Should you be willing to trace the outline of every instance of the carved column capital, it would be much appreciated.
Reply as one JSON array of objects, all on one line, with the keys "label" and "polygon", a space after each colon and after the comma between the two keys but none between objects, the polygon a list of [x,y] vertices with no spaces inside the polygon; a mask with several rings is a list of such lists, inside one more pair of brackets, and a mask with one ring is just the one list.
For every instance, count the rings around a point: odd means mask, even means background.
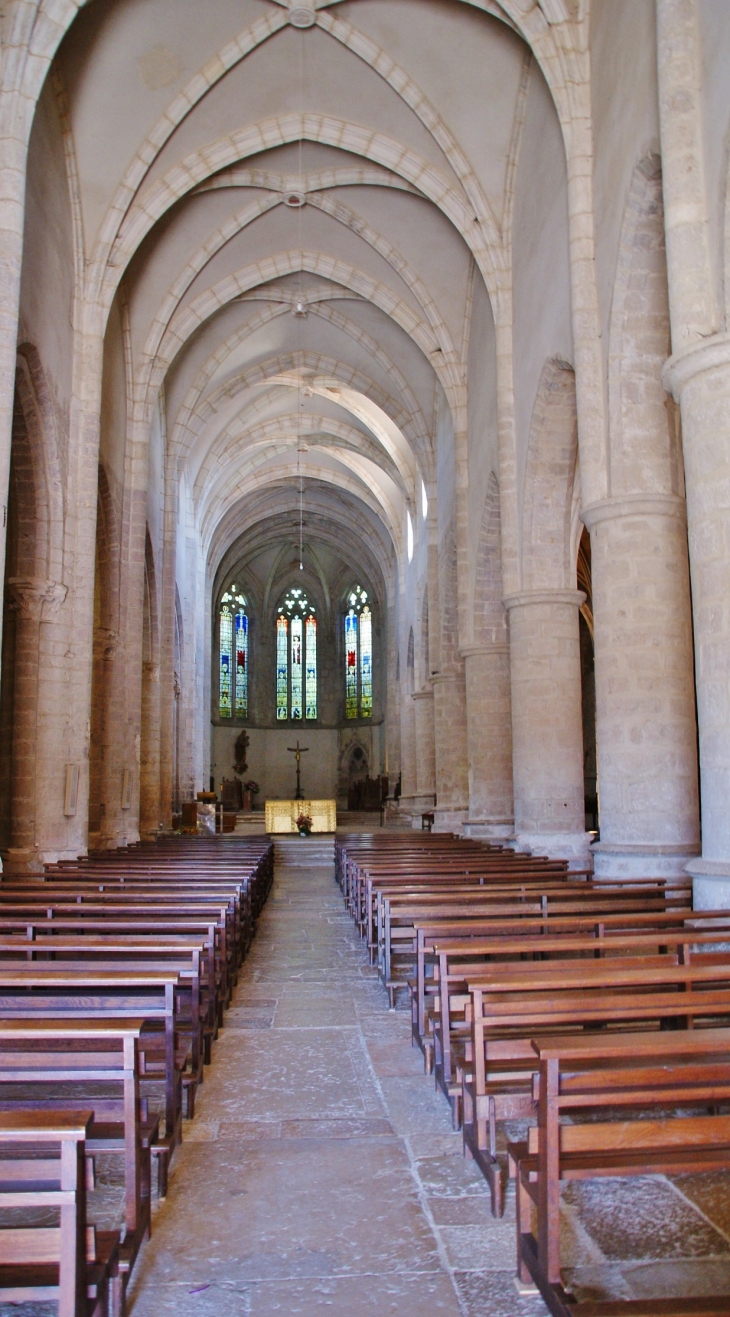
[{"label": "carved column capital", "polygon": [[40,578],[9,578],[10,594],[10,608],[24,618],[39,621],[57,613],[66,598],[68,587],[61,583]]}]

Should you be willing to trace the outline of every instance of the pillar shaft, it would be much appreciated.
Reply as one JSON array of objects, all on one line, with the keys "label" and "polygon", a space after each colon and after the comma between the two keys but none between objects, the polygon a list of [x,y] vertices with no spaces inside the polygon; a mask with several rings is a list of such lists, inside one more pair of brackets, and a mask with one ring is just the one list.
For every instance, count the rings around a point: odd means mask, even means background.
[{"label": "pillar shaft", "polygon": [[140,771],[140,835],[144,840],[156,836],[160,823],[160,683],[159,664],[147,660],[143,665],[142,692],[142,733]]},{"label": "pillar shaft", "polygon": [[573,868],[589,864],[588,835],[585,831],[580,659],[578,610],[586,595],[578,591],[527,591],[504,600],[510,615],[510,644],[515,832],[518,848],[570,859]]},{"label": "pillar shaft", "polygon": [[625,877],[682,875],[687,862],[699,850],[699,819],[692,641],[684,500],[670,495],[638,495],[597,504],[582,515],[591,532],[597,701],[597,737],[601,840],[594,848],[596,874]]},{"label": "pillar shaft", "polygon": [[432,687],[428,687],[413,694],[415,714],[416,772],[416,792],[419,797],[430,797],[435,791],[435,744],[434,721],[434,696]]},{"label": "pillar shaft", "polygon": [[415,726],[415,709],[406,684],[402,683],[400,731],[401,751],[401,808],[407,813],[416,792],[416,749]]},{"label": "pillar shaft", "polygon": [[465,828],[471,836],[507,836],[512,834],[514,826],[512,763],[512,735],[509,645],[483,644],[462,648],[465,666],[469,792],[469,818]]},{"label": "pillar shaft", "polygon": [[696,899],[708,905],[723,905],[730,897],[730,630],[730,450],[727,439],[730,428],[730,336],[716,337],[669,360],[664,376],[680,402],[682,411],[695,649],[695,668],[700,759],[702,818],[702,859],[690,862],[687,870],[697,878]]},{"label": "pillar shaft", "polygon": [[437,830],[459,830],[468,812],[468,782],[466,708],[466,693],[463,661],[454,664],[454,671],[434,675],[431,679],[434,687],[434,715]]},{"label": "pillar shaft", "polygon": [[[57,582],[36,578],[17,578],[10,581],[11,606],[17,614],[13,725],[11,822],[11,843],[6,862],[7,872],[20,874],[42,872],[44,860],[57,858],[57,849],[48,849],[49,816],[57,839],[62,821],[65,749],[64,742],[52,720],[43,716],[47,703],[46,680],[50,691],[54,690],[54,662],[47,648],[54,631],[52,620],[66,597],[66,588]],[[56,688],[56,705],[59,706],[59,694]]]},{"label": "pillar shaft", "polygon": [[664,368],[663,381],[681,407],[694,630],[702,815],[702,857],[686,866],[695,877],[695,901],[700,906],[722,906],[730,897],[730,597],[730,451],[727,438],[730,428],[730,335],[717,333],[717,315],[710,262],[702,138],[701,61],[695,0],[657,0],[658,76],[670,312],[673,355]]}]

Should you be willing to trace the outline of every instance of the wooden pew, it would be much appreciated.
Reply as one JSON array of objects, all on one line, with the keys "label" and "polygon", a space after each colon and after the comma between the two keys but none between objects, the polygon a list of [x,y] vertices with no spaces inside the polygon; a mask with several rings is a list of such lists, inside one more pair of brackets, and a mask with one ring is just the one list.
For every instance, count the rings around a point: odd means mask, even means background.
[{"label": "wooden pew", "polygon": [[[170,847],[153,845],[53,868],[43,883],[0,884],[0,1016],[9,1017],[0,1033],[0,1110],[21,1100],[45,1107],[80,1100],[89,1081],[88,1104],[95,1114],[88,1145],[125,1155],[125,1238],[117,1260],[116,1308],[120,1313],[126,1284],[149,1219],[150,1152],[157,1157],[161,1195],[165,1193],[167,1162],[182,1133],[182,1082],[189,1096],[188,1115],[194,1115],[194,1085],[202,1075],[198,1029],[206,1036],[205,1059],[210,1060],[210,1042],[222,1020],[238,967],[247,949],[273,877],[273,845],[268,841],[242,844],[194,839],[190,848],[176,839]],[[151,1078],[165,1085],[165,1135],[157,1137],[159,1122],[147,1120],[141,1091]],[[126,1035],[137,1025],[134,1077],[107,1039],[116,1032]],[[73,1098],[60,1098],[56,1091],[59,1080],[72,1085]],[[139,1116],[135,1136],[130,1121],[135,1109]]]},{"label": "wooden pew", "polygon": [[[471,938],[442,938],[438,932],[431,938],[430,957],[434,963],[433,1002],[437,1010],[439,1057],[437,1078],[446,1092],[453,1076],[450,1059],[449,1031],[451,1004],[454,994],[465,994],[467,979],[480,973],[479,964],[515,962],[534,960],[547,961],[570,958],[576,962],[632,956],[666,956],[672,952],[677,963],[689,964],[695,951],[711,951],[722,938],[730,936],[730,913],[720,927],[712,911],[704,921],[700,914],[680,928],[642,926],[605,931],[597,927],[574,930],[555,927],[562,921],[554,921],[537,931],[523,931],[517,921],[507,930]],[[418,1031],[426,1026],[427,1010],[425,1000],[416,1002],[416,984],[412,1012],[415,1039],[425,1049],[426,1041]],[[613,965],[625,964],[624,960],[613,959]]]},{"label": "wooden pew", "polygon": [[[563,1286],[560,1262],[560,1183],[568,1180],[660,1174],[704,1173],[730,1169],[730,1115],[717,1113],[717,1107],[730,1101],[730,1030],[713,1028],[687,1032],[543,1038],[533,1044],[539,1066],[538,1123],[525,1143],[510,1144],[510,1159],[518,1178],[517,1211],[518,1280],[524,1285],[535,1283],[554,1317],[602,1317],[609,1314],[654,1314],[658,1317],[680,1317],[687,1313],[728,1313],[728,1296],[688,1298],[669,1295],[651,1300],[577,1303]],[[537,1204],[537,1237],[530,1226],[531,1202]],[[680,1115],[666,1113],[680,1107]]]},{"label": "wooden pew", "polygon": [[[180,981],[177,970],[130,970],[30,964],[11,968],[0,967],[0,1018],[29,1020],[34,1019],[145,1019],[145,1027],[140,1050],[155,1059],[165,1086],[165,1135],[159,1142],[168,1145],[170,1154],[182,1138],[182,1071],[175,1043],[175,990]],[[142,1070],[143,1075],[151,1071],[148,1063]]]},{"label": "wooden pew", "polygon": [[[145,1021],[78,1019],[64,1020],[0,1020],[0,1112],[31,1110],[59,1113],[89,1107],[94,1121],[87,1139],[87,1152],[103,1151],[117,1154],[123,1159],[125,1190],[125,1235],[121,1250],[122,1271],[128,1276],[141,1244],[150,1229],[150,1159],[153,1148],[159,1149],[159,1118],[148,1116],[140,1099],[139,1043]],[[167,1180],[167,1156],[159,1157],[161,1197],[165,1197]],[[71,1090],[59,1095],[60,1084]]]},{"label": "wooden pew", "polygon": [[[475,961],[483,954],[490,955],[496,940],[527,939],[570,934],[600,939],[622,934],[669,931],[682,933],[696,929],[717,930],[718,936],[724,936],[730,924],[730,909],[703,912],[681,911],[675,913],[654,911],[592,916],[589,911],[585,915],[537,916],[489,917],[484,914],[472,915],[461,910],[458,914],[419,916],[413,921],[416,938],[416,969],[414,978],[410,982],[413,1043],[423,1050],[427,1073],[431,1070],[433,1039],[430,1028],[428,1001],[437,995],[438,973],[437,965],[442,951],[455,961]],[[545,949],[540,941],[537,950],[524,952],[539,958]]]},{"label": "wooden pew", "polygon": [[490,883],[488,888],[459,885],[456,891],[436,889],[402,892],[386,886],[378,889],[378,968],[392,1004],[398,988],[408,988],[409,977],[415,972],[417,951],[416,920],[441,916],[454,918],[458,916],[508,915],[511,907],[516,917],[582,914],[590,909],[599,913],[642,913],[651,910],[687,910],[687,903],[683,898],[667,897],[663,888],[652,889],[648,893],[639,888],[580,885],[563,882],[555,883],[523,878],[513,883]]},{"label": "wooden pew", "polygon": [[635,957],[612,960],[571,961],[505,965],[475,966],[468,980],[465,1002],[472,1038],[461,1071],[464,1143],[489,1182],[495,1215],[502,1211],[504,1176],[496,1156],[494,1124],[498,1099],[502,1118],[523,1116],[531,1110],[532,1078],[536,1068],[532,1041],[542,1035],[605,1028],[627,1032],[643,1028],[686,1029],[730,1018],[730,956],[711,956],[712,963],[677,964],[671,955],[660,958]]},{"label": "wooden pew", "polygon": [[97,1232],[86,1224],[86,1192],[85,1143],[94,1120],[89,1110],[62,1113],[26,1112],[0,1113],[0,1213],[40,1207],[59,1209],[60,1226],[4,1226],[0,1230],[0,1300],[15,1303],[58,1301],[58,1317],[106,1317],[111,1288],[113,1317],[123,1317],[124,1298],[118,1270],[119,1236],[117,1232]]}]

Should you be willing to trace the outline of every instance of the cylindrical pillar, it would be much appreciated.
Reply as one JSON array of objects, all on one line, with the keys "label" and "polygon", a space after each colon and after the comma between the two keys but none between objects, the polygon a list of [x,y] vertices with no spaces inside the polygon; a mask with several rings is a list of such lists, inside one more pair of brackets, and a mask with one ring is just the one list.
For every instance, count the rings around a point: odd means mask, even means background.
[{"label": "cylindrical pillar", "polygon": [[[5,868],[8,873],[29,875],[42,872],[44,860],[51,857],[43,851],[38,791],[39,781],[45,782],[44,797],[60,818],[62,810],[64,746],[54,727],[41,718],[41,677],[43,654],[43,611],[56,612],[66,595],[66,587],[56,582],[37,578],[15,578],[10,581],[10,606],[17,613],[12,761],[11,845],[7,854]],[[42,726],[47,735],[39,741],[39,730]]]},{"label": "cylindrical pillar", "polygon": [[580,653],[578,611],[586,596],[580,591],[550,591],[526,591],[503,600],[510,616],[510,644],[515,830],[517,848],[569,860],[572,868],[590,867],[589,835],[585,830]]},{"label": "cylindrical pillar", "polygon": [[685,865],[699,851],[699,820],[692,636],[684,499],[666,494],[638,494],[593,505],[581,515],[591,534],[597,704],[597,739],[601,841],[593,847],[595,874],[608,877],[683,876]]},{"label": "cylindrical pillar", "polygon": [[687,870],[695,879],[695,903],[701,907],[725,906],[730,899],[730,656],[730,444],[730,336],[717,337],[673,357],[665,368],[665,381],[681,404],[683,431],[695,649],[695,671],[700,760],[702,819],[702,858],[690,861]]},{"label": "cylindrical pillar", "polygon": [[696,0],[657,0],[658,79],[672,356],[664,368],[663,381],[681,406],[693,613],[702,817],[702,856],[686,866],[695,879],[695,904],[706,909],[725,905],[730,899],[730,591],[730,445],[730,335],[719,333],[710,252],[702,127],[701,57]]},{"label": "cylindrical pillar", "polygon": [[415,709],[406,685],[402,682],[401,687],[400,746],[401,750],[401,791],[399,810],[405,821],[413,816],[416,805],[415,797],[417,780],[416,773],[416,754]]},{"label": "cylindrical pillar", "polygon": [[[416,791],[420,799],[432,797],[435,792],[435,746],[434,723],[434,696],[433,687],[429,686],[412,694],[415,712],[416,768]],[[422,808],[431,807],[426,802]]]},{"label": "cylindrical pillar", "polygon": [[435,774],[436,780],[436,831],[460,831],[468,812],[468,785],[466,699],[464,663],[454,663],[454,670],[433,675],[431,679],[434,690]]},{"label": "cylindrical pillar", "polygon": [[510,664],[509,645],[484,643],[461,648],[465,666],[469,794],[469,816],[464,829],[471,836],[498,837],[512,836],[514,828],[511,701],[510,696]]},{"label": "cylindrical pillar", "polygon": [[140,800],[140,817],[139,830],[141,839],[150,839],[157,835],[160,825],[160,688],[159,665],[152,661],[144,661],[143,666],[141,724]]}]

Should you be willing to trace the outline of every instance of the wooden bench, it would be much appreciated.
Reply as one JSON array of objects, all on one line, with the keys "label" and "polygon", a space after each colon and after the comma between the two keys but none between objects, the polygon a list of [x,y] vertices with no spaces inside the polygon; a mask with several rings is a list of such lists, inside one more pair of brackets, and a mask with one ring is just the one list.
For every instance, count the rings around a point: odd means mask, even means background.
[{"label": "wooden bench", "polygon": [[165,1136],[159,1141],[168,1145],[170,1153],[182,1138],[182,1076],[184,1059],[177,1050],[175,1036],[175,989],[180,980],[176,970],[130,970],[30,964],[15,968],[0,967],[0,1017],[17,1020],[48,1019],[144,1019],[146,1026],[139,1046],[144,1058],[140,1073],[160,1075],[165,1091]]},{"label": "wooden bench", "polygon": [[505,1176],[496,1156],[495,1120],[528,1115],[531,1111],[533,1075],[537,1067],[532,1042],[538,1037],[568,1030],[578,1032],[600,1028],[628,1031],[648,1028],[680,1030],[730,1019],[730,958],[712,957],[713,963],[681,965],[668,956],[625,959],[620,967],[608,960],[552,962],[541,964],[474,967],[465,998],[467,1018],[471,1015],[469,1045],[455,1077],[461,1080],[464,1145],[477,1162],[491,1186],[493,1212],[501,1214]]},{"label": "wooden bench", "polygon": [[[679,1298],[669,1295],[651,1300],[577,1303],[562,1283],[560,1248],[560,1183],[572,1180],[653,1175],[698,1174],[730,1169],[730,1115],[717,1113],[717,1107],[730,1101],[730,1029],[705,1029],[682,1034],[650,1033],[535,1039],[533,1046],[539,1066],[538,1122],[526,1142],[510,1144],[510,1159],[518,1181],[517,1204],[518,1280],[523,1287],[534,1283],[554,1317],[602,1317],[609,1314],[650,1314],[678,1317],[686,1313],[728,1313],[728,1297]],[[531,1203],[537,1206],[537,1237],[531,1232]]]},{"label": "wooden bench", "polygon": [[110,1290],[113,1317],[124,1317],[124,1295],[118,1269],[119,1241],[118,1232],[99,1232],[87,1226],[85,1142],[94,1123],[91,1111],[56,1113],[37,1112],[0,1113],[0,1212],[54,1208],[59,1209],[59,1226],[4,1226],[0,1230],[0,1300],[12,1303],[57,1301],[59,1317],[106,1317]]}]

